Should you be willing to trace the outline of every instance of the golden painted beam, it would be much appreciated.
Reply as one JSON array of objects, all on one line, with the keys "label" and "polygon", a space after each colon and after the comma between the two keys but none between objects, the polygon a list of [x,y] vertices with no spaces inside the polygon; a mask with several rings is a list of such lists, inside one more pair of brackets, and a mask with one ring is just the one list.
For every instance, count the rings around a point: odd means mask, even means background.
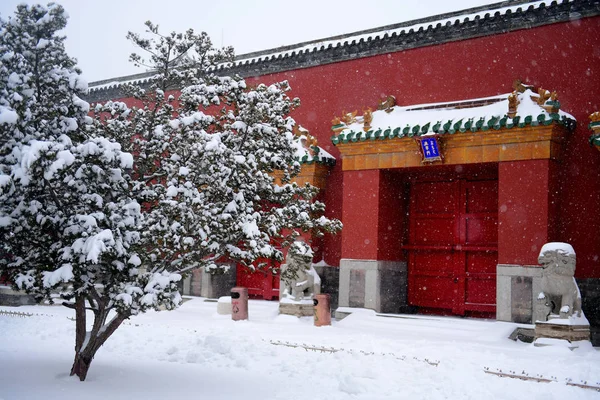
[{"label": "golden painted beam", "polygon": [[[300,172],[296,177],[292,178],[292,181],[296,183],[300,186],[304,186],[307,182],[308,183],[318,188],[322,191],[326,188],[326,182],[330,167],[324,165],[322,164],[314,163],[312,164],[302,164]],[[276,179],[277,183],[280,184],[281,182],[281,176],[282,174],[276,171],[273,175]]]},{"label": "golden painted beam", "polygon": [[[541,159],[559,159],[565,135],[567,131],[562,125],[554,123],[546,126],[541,126],[493,130],[439,135],[440,151],[444,160],[440,162],[426,163],[430,165],[449,165]],[[421,154],[417,142],[412,138],[407,137],[379,140],[369,140],[361,142],[338,143],[342,159],[342,167],[343,171],[374,169],[403,168],[423,166]]]}]

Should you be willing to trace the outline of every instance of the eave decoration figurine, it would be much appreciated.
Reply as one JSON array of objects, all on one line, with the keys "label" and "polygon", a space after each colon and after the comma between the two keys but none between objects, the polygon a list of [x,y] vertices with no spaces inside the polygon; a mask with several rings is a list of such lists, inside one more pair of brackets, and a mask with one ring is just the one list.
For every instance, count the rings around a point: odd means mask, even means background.
[{"label": "eave decoration figurine", "polygon": [[396,106],[396,98],[392,95],[386,97],[386,99],[381,101],[378,106],[378,110],[383,110],[387,113],[389,113],[393,111],[393,107]]},{"label": "eave decoration figurine", "polygon": [[341,119],[341,120],[346,126],[350,125],[356,121],[357,110],[353,111],[355,112],[351,112],[345,113],[347,112],[343,111],[343,115]]},{"label": "eave decoration figurine", "polygon": [[590,120],[590,124],[588,125],[589,129],[593,132],[589,140],[590,144],[594,146],[600,151],[600,112],[596,111],[589,116]]},{"label": "eave decoration figurine", "polygon": [[515,117],[517,113],[517,108],[519,104],[518,93],[515,91],[509,95],[508,98],[508,103],[509,109],[507,115],[511,119]]},{"label": "eave decoration figurine", "polygon": [[371,123],[373,119],[372,110],[369,106],[367,109],[363,111],[363,122],[364,126],[363,129],[366,133],[367,132],[371,129]]},{"label": "eave decoration figurine", "polygon": [[318,145],[317,139],[311,135],[309,131],[300,125],[294,125],[293,131],[294,137],[300,138],[300,142],[303,148],[309,153],[311,157],[316,157],[315,149]]}]

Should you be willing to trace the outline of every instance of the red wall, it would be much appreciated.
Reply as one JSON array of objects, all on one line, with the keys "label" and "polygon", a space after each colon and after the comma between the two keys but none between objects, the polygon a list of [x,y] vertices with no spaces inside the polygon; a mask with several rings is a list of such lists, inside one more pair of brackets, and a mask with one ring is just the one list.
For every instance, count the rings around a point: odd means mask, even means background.
[{"label": "red wall", "polygon": [[[248,82],[272,82],[285,79],[290,81],[294,95],[301,99],[302,105],[294,114],[295,119],[318,138],[321,146],[335,155],[340,154],[331,143],[331,119],[343,112],[373,106],[383,97],[393,94],[401,105],[448,101],[489,96],[510,92],[512,83],[517,78],[534,85],[557,91],[564,111],[571,113],[578,121],[578,127],[568,140],[564,159],[560,166],[560,217],[562,228],[554,238],[572,243],[578,256],[577,277],[600,277],[600,182],[600,153],[589,146],[588,114],[600,108],[600,17],[595,17],[487,37],[444,44],[260,77],[255,79],[247,78]],[[339,217],[343,202],[340,182],[341,166],[339,161],[332,174],[326,197],[329,215]],[[329,264],[339,265],[340,247],[339,234],[337,239],[327,238],[325,258]],[[534,261],[538,254],[530,248],[520,248],[526,255],[510,258]],[[346,229],[341,236],[353,236],[352,229]]]},{"label": "red wall", "polygon": [[344,174],[343,181],[343,190],[344,196],[342,221],[345,221],[342,237],[342,252],[345,258],[369,260],[376,260],[378,256],[377,248],[379,227],[379,209],[381,181],[382,170],[368,170],[366,171],[349,171]]},{"label": "red wall", "polygon": [[366,170],[364,171],[348,171],[343,174],[343,210],[341,218],[344,223],[342,238],[342,253],[344,258],[371,260],[403,260],[403,255],[401,247],[404,228],[404,215],[403,186],[401,178],[389,171],[377,170]]},{"label": "red wall", "polygon": [[[578,121],[578,127],[567,141],[565,157],[560,166],[560,208],[561,228],[556,235],[556,240],[567,241],[574,246],[578,259],[576,275],[580,277],[600,277],[600,175],[600,153],[588,145],[588,114],[600,109],[600,16],[497,35],[449,43],[315,67],[256,77],[247,78],[248,83],[269,83],[286,79],[290,81],[293,95],[301,99],[302,105],[294,114],[295,119],[317,137],[320,145],[335,156],[340,154],[331,142],[331,118],[341,115],[342,110],[352,111],[374,106],[387,95],[394,95],[400,105],[450,101],[488,96],[511,92],[513,80],[519,78],[530,84],[557,91],[563,110],[571,113]],[[325,198],[328,216],[341,218],[344,202],[341,183],[358,191],[357,196],[367,196],[366,187],[342,177],[341,160],[339,160],[329,179]],[[359,219],[348,224],[341,235],[325,237],[325,260],[332,265],[339,265],[343,237],[345,248],[356,241],[353,236],[354,226],[374,229],[371,224],[360,219],[365,216],[357,214],[350,217]],[[509,259],[530,263],[537,255],[533,250],[520,246]],[[374,249],[360,247],[349,252],[365,258],[375,257]],[[389,208],[388,217],[395,218]]]},{"label": "red wall", "polygon": [[499,162],[498,225],[498,264],[538,265],[537,259],[541,247],[547,242],[560,240],[556,215],[558,211],[557,207],[556,198],[553,194],[553,184],[558,178],[558,165],[555,161],[547,160],[533,160],[517,162]]},{"label": "red wall", "polygon": [[377,240],[377,259],[382,260],[403,261],[405,257],[401,247],[406,229],[406,222],[405,214],[407,210],[407,201],[404,183],[402,177],[389,171],[382,171],[380,187],[378,224],[379,230]]}]

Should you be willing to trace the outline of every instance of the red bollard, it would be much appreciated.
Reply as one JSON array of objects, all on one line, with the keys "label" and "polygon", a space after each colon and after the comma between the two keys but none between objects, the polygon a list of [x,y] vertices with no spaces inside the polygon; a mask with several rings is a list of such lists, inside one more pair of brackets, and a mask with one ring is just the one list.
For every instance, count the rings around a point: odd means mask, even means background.
[{"label": "red bollard", "polygon": [[324,326],[331,325],[330,294],[318,294],[313,296],[314,312],[314,326]]},{"label": "red bollard", "polygon": [[248,320],[248,289],[243,287],[235,287],[231,289],[232,320],[236,321],[241,320]]}]

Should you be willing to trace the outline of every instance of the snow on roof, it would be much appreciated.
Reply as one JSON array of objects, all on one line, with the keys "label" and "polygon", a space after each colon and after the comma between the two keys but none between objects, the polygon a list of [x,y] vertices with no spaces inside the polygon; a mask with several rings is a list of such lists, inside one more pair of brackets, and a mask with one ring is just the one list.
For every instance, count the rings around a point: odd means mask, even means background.
[{"label": "snow on roof", "polygon": [[149,83],[154,75],[154,73],[150,72],[142,73],[119,78],[114,78],[90,83],[88,88],[88,92],[93,92],[102,90],[107,89],[118,88],[124,85],[129,84],[141,85],[147,83]]},{"label": "snow on roof", "polygon": [[[378,111],[365,110],[363,116],[356,116],[356,112],[346,114],[340,119],[334,119],[332,130],[337,134],[332,137],[333,144],[359,141],[400,137],[406,137],[472,131],[473,132],[494,129],[544,125],[548,125],[555,121],[569,127],[574,124],[575,118],[569,114],[560,110],[560,104],[555,95],[543,90],[544,97],[538,105],[540,95],[532,92],[530,86],[523,86],[523,92],[515,92],[491,97],[446,103],[434,103],[400,107],[395,105],[395,98],[391,97],[381,104]],[[516,96],[517,103],[513,114],[509,112],[510,96]]]},{"label": "snow on roof", "polygon": [[[470,21],[485,19],[491,16],[496,17],[507,17],[528,10],[533,10],[550,6],[554,3],[547,0],[542,1],[518,2],[513,5],[505,5],[509,2],[504,2],[451,13],[434,16],[412,21],[342,35],[300,43],[262,51],[239,55],[233,63],[223,63],[214,69],[218,70],[253,64],[259,62],[289,57],[302,54],[315,53],[328,49],[351,45],[361,42],[374,41],[391,37],[439,28],[445,26],[457,26]],[[115,79],[109,79],[91,83],[88,91],[92,92],[115,88],[127,83],[144,84],[153,76],[153,71],[143,73]],[[572,3],[576,0],[563,0],[563,3]]]},{"label": "snow on roof", "polygon": [[[372,30],[367,33],[357,32],[355,34],[345,35],[341,38],[336,38],[332,40],[327,38],[322,40],[309,42],[303,45],[302,43],[297,47],[289,46],[285,51],[273,52],[254,57],[242,58],[235,61],[233,65],[238,66],[244,64],[253,63],[259,61],[291,56],[295,54],[317,52],[332,47],[337,47],[362,41],[368,41],[373,40],[387,36],[395,36],[432,28],[440,26],[449,26],[455,24],[460,24],[467,21],[484,18],[493,11],[495,15],[503,16],[509,13],[513,13],[518,12],[524,9],[537,9],[543,4],[545,6],[550,4],[550,1],[545,0],[543,1],[536,1],[529,3],[497,8],[493,8],[494,4],[490,5],[490,8],[482,11],[455,16],[449,18],[429,19],[428,17],[426,22],[418,23],[406,23],[394,29]],[[575,0],[565,0],[571,2]],[[444,17],[443,14],[438,17]]]},{"label": "snow on roof", "polygon": [[317,163],[331,166],[335,165],[336,161],[335,157],[322,148],[318,146],[315,138],[309,134],[309,131],[297,124],[294,132],[295,134],[292,145],[295,151],[294,157],[302,164],[310,164]]}]

